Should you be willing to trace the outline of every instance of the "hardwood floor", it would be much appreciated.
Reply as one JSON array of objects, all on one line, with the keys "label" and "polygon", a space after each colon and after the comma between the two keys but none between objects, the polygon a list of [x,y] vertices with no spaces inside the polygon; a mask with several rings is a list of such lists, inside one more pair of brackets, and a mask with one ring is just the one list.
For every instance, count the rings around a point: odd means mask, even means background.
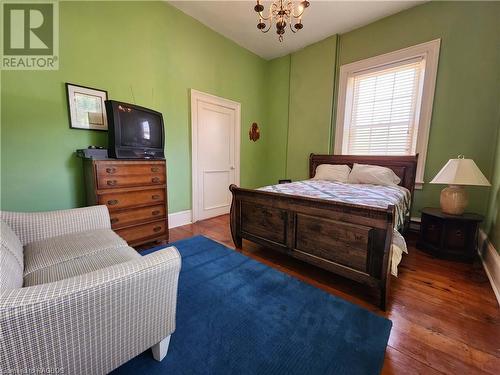
[{"label": "hardwood floor", "polygon": [[[410,235],[408,239],[409,254],[405,256],[399,267],[399,278],[392,277],[391,291],[387,311],[383,312],[371,303],[375,297],[367,293],[366,288],[307,264],[248,242],[244,241],[242,253],[335,295],[355,303],[392,320],[393,326],[386,353],[383,374],[500,374],[500,310],[486,275],[478,260],[474,265],[435,259],[415,248],[416,236]],[[226,215],[169,230],[171,242],[184,238],[201,234],[234,248],[229,231],[229,217]]]}]

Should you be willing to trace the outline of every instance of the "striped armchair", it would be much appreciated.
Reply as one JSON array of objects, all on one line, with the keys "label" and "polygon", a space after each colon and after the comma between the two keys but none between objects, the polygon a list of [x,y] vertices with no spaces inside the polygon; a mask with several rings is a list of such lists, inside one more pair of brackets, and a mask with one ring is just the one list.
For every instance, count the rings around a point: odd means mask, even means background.
[{"label": "striped armchair", "polygon": [[1,235],[0,264],[0,373],[19,374],[42,372],[72,374],[106,374],[152,346],[154,358],[161,361],[166,354],[170,337],[174,330],[178,279],[181,263],[179,253],[175,247],[166,248],[143,257],[111,230],[108,210],[104,205],[70,210],[34,213],[0,212]]}]

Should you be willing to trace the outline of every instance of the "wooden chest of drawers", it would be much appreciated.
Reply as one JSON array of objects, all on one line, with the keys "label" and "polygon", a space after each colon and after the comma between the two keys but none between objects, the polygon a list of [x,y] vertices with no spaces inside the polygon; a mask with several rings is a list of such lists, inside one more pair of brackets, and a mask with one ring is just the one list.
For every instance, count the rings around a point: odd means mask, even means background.
[{"label": "wooden chest of drawers", "polygon": [[128,242],[131,247],[151,242],[168,242],[168,222],[166,164],[165,160],[130,160],[108,159],[102,160],[84,159],[84,164],[87,204],[91,205],[102,204],[107,206],[110,212],[112,229]]}]

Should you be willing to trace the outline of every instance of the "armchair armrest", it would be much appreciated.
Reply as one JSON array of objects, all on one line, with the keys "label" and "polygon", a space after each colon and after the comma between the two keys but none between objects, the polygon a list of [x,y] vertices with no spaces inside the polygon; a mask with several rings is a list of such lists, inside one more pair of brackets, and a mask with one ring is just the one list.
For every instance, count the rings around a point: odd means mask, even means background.
[{"label": "armchair armrest", "polygon": [[0,218],[9,225],[20,239],[23,245],[36,241],[48,238],[71,233],[90,230],[111,228],[109,213],[106,206],[103,205],[99,206],[94,206],[64,210],[51,211],[45,212],[16,212],[0,211]]},{"label": "armchair armrest", "polygon": [[181,263],[180,255],[174,246],[134,260],[76,277],[51,283],[7,291],[0,294],[0,367],[13,373],[38,369],[49,369],[67,374],[107,373],[157,343],[175,330],[175,317],[178,279]]}]

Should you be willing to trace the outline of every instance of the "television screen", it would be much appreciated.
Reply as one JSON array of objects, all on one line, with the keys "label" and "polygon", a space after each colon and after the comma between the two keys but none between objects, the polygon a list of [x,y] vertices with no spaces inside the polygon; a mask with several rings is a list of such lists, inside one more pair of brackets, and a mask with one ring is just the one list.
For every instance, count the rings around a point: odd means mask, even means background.
[{"label": "television screen", "polygon": [[105,101],[109,130],[108,137],[108,154],[110,158],[133,159],[164,159],[164,144],[165,132],[164,128],[163,117],[161,113],[147,108],[132,104],[110,100]]},{"label": "television screen", "polygon": [[142,111],[128,107],[118,106],[121,128],[121,145],[131,147],[162,148],[162,126],[163,128],[161,118],[153,113]]}]

